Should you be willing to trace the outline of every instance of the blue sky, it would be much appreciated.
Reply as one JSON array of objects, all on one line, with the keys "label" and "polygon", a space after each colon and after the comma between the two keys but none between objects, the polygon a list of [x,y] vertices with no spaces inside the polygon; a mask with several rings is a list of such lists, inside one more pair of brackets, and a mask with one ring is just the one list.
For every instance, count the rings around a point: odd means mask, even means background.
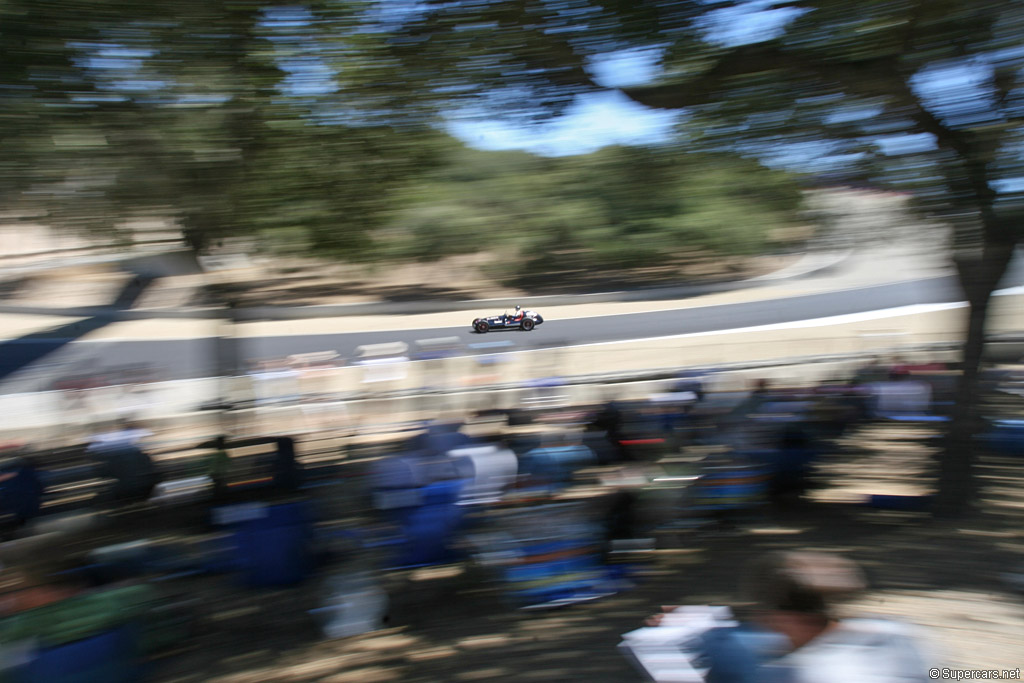
[{"label": "blue sky", "polygon": [[[547,156],[561,156],[593,152],[604,146],[616,144],[655,144],[669,139],[681,114],[648,109],[613,91],[580,97],[564,116],[544,124],[533,124],[528,127],[515,126],[500,120],[452,117],[448,130],[469,145],[486,150],[524,150]],[[802,11],[791,8],[772,8],[776,0],[753,0],[744,5],[724,8],[710,13],[702,26],[708,41],[724,45],[736,45],[769,38],[784,30],[785,24]],[[658,54],[656,50],[619,52],[589,64],[592,77],[602,86],[617,87],[641,84],[653,80],[657,73]]]},{"label": "blue sky", "polygon": [[[547,156],[560,156],[589,153],[611,144],[652,144],[665,141],[672,135],[673,128],[679,117],[679,113],[646,109],[615,90],[579,97],[563,117],[541,124],[517,126],[500,120],[453,116],[450,120],[449,129],[451,133],[473,147],[488,150],[524,150]],[[591,64],[592,75],[599,84],[610,87],[620,87],[648,82],[656,75],[656,54],[637,51],[620,53]]]},{"label": "blue sky", "polygon": [[[523,150],[546,156],[563,156],[589,153],[612,144],[654,144],[669,140],[681,116],[679,112],[648,109],[630,100],[617,90],[580,96],[563,116],[542,124],[516,125],[497,118],[490,119],[454,114],[449,119],[449,132],[473,147],[486,150]],[[991,116],[990,67],[982,63],[936,64],[915,77],[913,87],[930,108],[941,116],[959,123],[984,121]],[[591,64],[591,72],[597,82],[608,87],[618,87],[648,82],[657,75],[657,55],[652,52],[627,52],[611,56]],[[850,157],[835,157],[827,140],[789,146],[764,161],[770,165],[820,171],[848,162]],[[934,149],[936,140],[929,134],[871,136],[883,154],[892,155],[912,154]],[[1000,192],[1024,192],[1024,177],[1000,180],[996,189]],[[741,42],[751,36],[749,23],[744,31],[733,27],[724,43]],[[781,17],[776,16],[767,30],[772,33],[782,27]],[[856,115],[870,117],[873,112],[865,111]]]},{"label": "blue sky", "polygon": [[650,110],[633,102],[617,91],[612,91],[580,97],[564,116],[549,122],[524,126],[516,126],[497,120],[453,119],[449,125],[450,132],[470,146],[486,150],[524,150],[547,156],[560,156],[589,153],[611,144],[651,144],[664,141],[670,138],[678,113]]}]

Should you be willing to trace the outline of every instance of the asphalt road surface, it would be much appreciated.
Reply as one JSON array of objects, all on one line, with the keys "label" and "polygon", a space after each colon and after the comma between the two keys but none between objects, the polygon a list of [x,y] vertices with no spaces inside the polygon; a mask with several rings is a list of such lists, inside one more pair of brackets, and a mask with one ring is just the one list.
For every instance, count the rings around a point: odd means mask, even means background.
[{"label": "asphalt road surface", "polygon": [[[343,358],[354,358],[359,346],[404,341],[414,353],[417,340],[454,337],[465,345],[509,340],[519,350],[650,338],[775,324],[914,305],[953,302],[963,299],[954,277],[940,277],[786,298],[657,312],[635,313],[566,320],[548,319],[533,331],[493,331],[483,335],[471,331],[472,313],[467,313],[466,326],[380,332],[369,331],[344,334],[316,334],[242,338],[225,340],[199,339],[75,342],[46,358],[45,364],[53,368],[63,366],[65,371],[79,373],[136,365],[149,367],[155,374],[154,379],[169,380],[216,376],[222,368],[244,369],[249,360],[279,358],[292,354],[333,350]],[[1001,287],[1024,285],[1024,269],[1018,268]]]}]

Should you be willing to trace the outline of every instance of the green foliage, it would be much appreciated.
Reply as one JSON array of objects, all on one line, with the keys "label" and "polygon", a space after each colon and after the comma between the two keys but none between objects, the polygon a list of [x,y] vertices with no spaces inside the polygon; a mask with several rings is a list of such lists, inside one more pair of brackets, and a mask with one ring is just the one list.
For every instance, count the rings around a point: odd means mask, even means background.
[{"label": "green foliage", "polygon": [[424,204],[406,210],[399,215],[390,228],[381,235],[382,256],[386,259],[411,259],[423,261],[432,261],[459,254],[475,253],[486,248],[489,225],[487,216],[474,211],[473,207],[457,204]]},{"label": "green foliage", "polygon": [[[655,0],[638,3],[583,0],[544,2],[452,0],[409,14],[401,30],[416,37],[399,58],[445,65],[451,96],[461,105],[516,119],[543,109],[556,116],[573,97],[604,88],[594,64],[628,52],[648,54],[655,60],[656,81],[620,89],[640,105],[685,111],[683,134],[691,149],[747,155],[800,165],[834,182],[864,182],[914,192],[921,208],[958,220],[965,255],[989,239],[1004,251],[1024,233],[1018,210],[1024,193],[1007,189],[1024,173],[1020,144],[1024,109],[1024,53],[1020,51],[1024,9],[1014,0],[915,0],[850,3],[846,0],[801,0],[794,2]],[[496,34],[494,40],[480,40],[483,31]]]},{"label": "green foliage", "polygon": [[633,268],[678,262],[681,252],[698,248],[729,255],[750,255],[764,251],[770,231],[795,223],[801,195],[794,177],[737,157],[689,155],[676,148],[613,147],[588,155],[558,159],[544,159],[521,153],[494,153],[455,147],[429,176],[408,186],[400,202],[405,206],[378,236],[381,253],[389,257],[429,260],[487,249],[515,261],[518,269],[535,272]]},{"label": "green foliage", "polygon": [[[192,246],[201,251],[229,236],[256,238],[267,252],[306,253],[351,260],[432,259],[478,251],[497,251],[527,268],[617,269],[666,262],[681,247],[699,246],[724,253],[754,253],[764,245],[762,227],[793,218],[794,183],[732,156],[698,158],[679,149],[611,148],[580,158],[545,159],[521,152],[482,152],[468,148],[438,131],[438,111],[457,104],[470,91],[487,98],[510,63],[579,76],[566,53],[542,51],[551,43],[548,32],[512,32],[518,13],[497,2],[499,32],[485,26],[459,30],[460,40],[484,32],[511,50],[503,56],[475,44],[441,55],[419,38],[448,25],[430,11],[402,13],[383,3],[334,1],[285,6],[263,1],[185,0],[172,6],[131,0],[71,0],[60,4],[7,0],[0,5],[0,90],[5,108],[0,121],[0,187],[9,209],[46,217],[51,226],[112,232],[120,222],[140,215],[175,219]],[[550,96],[540,107],[567,103],[575,90],[565,81],[546,91]],[[616,8],[634,21],[659,18],[625,5]],[[572,24],[572,14],[555,19],[541,12],[534,19]],[[531,45],[542,52],[516,56],[515,51]],[[601,46],[588,39],[580,44],[584,52]],[[749,216],[766,212],[774,218],[751,222]],[[714,184],[701,179],[709,168],[717,175]],[[457,10],[447,19],[464,20]]]},{"label": "green foliage", "polygon": [[430,127],[436,109],[410,92],[388,57],[388,34],[366,30],[365,3],[345,2],[286,7],[263,1],[187,0],[173,5],[110,0],[45,3],[11,0],[0,3],[0,87],[6,112],[0,124],[0,182],[9,210],[46,214],[50,225],[110,231],[114,223],[140,215],[177,219],[190,243],[200,251],[221,238],[234,235],[261,236],[283,231],[267,245],[293,250],[301,243],[324,255],[365,258],[371,245],[367,235],[391,209],[386,195],[430,163],[441,136]]}]

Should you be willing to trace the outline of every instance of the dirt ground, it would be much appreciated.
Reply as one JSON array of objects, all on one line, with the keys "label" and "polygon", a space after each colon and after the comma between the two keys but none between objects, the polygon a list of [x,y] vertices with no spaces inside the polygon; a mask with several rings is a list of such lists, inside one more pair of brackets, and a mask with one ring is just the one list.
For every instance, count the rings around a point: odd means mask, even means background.
[{"label": "dirt ground", "polygon": [[[640,680],[616,647],[622,633],[638,627],[645,616],[668,604],[736,604],[736,584],[746,563],[764,551],[785,548],[812,548],[842,552],[863,564],[873,587],[849,611],[883,614],[926,626],[945,664],[961,668],[1016,668],[1024,665],[1024,597],[1004,583],[1001,576],[1024,565],[1024,459],[986,455],[981,462],[985,493],[978,512],[957,522],[936,521],[915,512],[885,512],[847,503],[856,492],[927,492],[931,450],[920,441],[923,431],[869,426],[843,438],[822,468],[822,484],[815,501],[771,512],[731,532],[712,534],[674,533],[659,537],[659,549],[646,561],[635,587],[612,597],[551,611],[527,612],[509,609],[499,585],[466,564],[389,573],[382,583],[390,595],[389,624],[384,630],[347,639],[325,640],[307,610],[319,606],[318,580],[290,590],[260,591],[237,589],[229,577],[209,577],[188,588],[200,603],[194,636],[156,664],[153,680],[233,683],[275,681],[371,682],[376,681],[565,681],[616,682]],[[358,507],[342,488],[325,495],[339,509]]]},{"label": "dirt ground", "polygon": [[[747,257],[721,257],[697,252],[681,256],[677,262],[659,267],[606,272],[585,269],[526,275],[504,266],[499,255],[487,253],[450,257],[439,261],[367,265],[350,264],[306,258],[232,255],[224,258],[221,267],[203,275],[187,275],[162,278],[153,283],[135,304],[136,309],[219,306],[229,299],[239,306],[274,305],[291,306],[436,300],[444,301],[521,297],[554,294],[578,294],[634,288],[653,288],[736,280],[763,275],[791,264],[800,255],[784,253]],[[109,305],[128,277],[108,264],[63,267],[0,282],[0,300],[13,305],[64,307]]]},{"label": "dirt ground", "polygon": [[301,259],[255,260],[251,268],[221,273],[213,292],[219,297],[230,297],[240,306],[342,304],[370,301],[466,300],[559,294],[572,294],[645,287],[661,287],[740,279],[762,275],[786,266],[799,256],[792,254],[726,258],[695,253],[670,266],[615,272],[569,271],[519,277],[513,268],[504,268],[499,255],[485,253],[449,258],[431,263],[411,263],[369,267]]}]

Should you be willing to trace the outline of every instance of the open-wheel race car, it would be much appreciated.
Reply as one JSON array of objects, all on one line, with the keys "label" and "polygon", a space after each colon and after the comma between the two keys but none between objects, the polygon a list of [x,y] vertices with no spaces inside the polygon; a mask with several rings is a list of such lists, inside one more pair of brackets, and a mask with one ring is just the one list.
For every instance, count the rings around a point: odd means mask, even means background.
[{"label": "open-wheel race car", "polygon": [[534,311],[518,309],[514,312],[507,312],[499,315],[473,319],[472,328],[478,333],[485,333],[491,330],[499,330],[516,329],[530,331],[544,322],[542,316]]}]

